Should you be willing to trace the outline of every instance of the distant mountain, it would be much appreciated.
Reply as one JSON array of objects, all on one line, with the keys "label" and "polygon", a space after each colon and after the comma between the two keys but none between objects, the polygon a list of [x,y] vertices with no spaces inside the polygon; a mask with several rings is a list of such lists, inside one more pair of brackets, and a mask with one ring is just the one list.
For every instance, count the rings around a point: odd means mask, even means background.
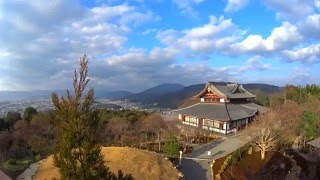
[{"label": "distant mountain", "polygon": [[[153,90],[160,86],[158,86],[142,92],[137,94],[132,94],[128,99],[135,102],[140,102],[144,104],[152,104],[162,108],[174,108],[178,107],[186,100],[194,96],[202,90],[205,86],[205,84],[198,84],[196,85],[187,86],[182,88],[181,87],[181,86],[174,91],[159,94],[151,92],[158,92],[157,90],[155,91],[148,91],[152,89]],[[253,84],[243,84],[244,88],[248,90],[249,91],[255,91],[259,90],[263,93],[268,94],[277,93],[281,91],[281,87],[276,86],[267,84],[255,84],[251,83]]]},{"label": "distant mountain", "polygon": [[152,104],[158,101],[158,97],[159,97],[163,95],[181,90],[185,87],[184,86],[180,84],[171,84],[165,83],[167,84],[162,84],[151,88],[138,93],[127,96],[122,99],[127,99],[133,102],[141,102],[145,104]]},{"label": "distant mountain", "polygon": [[259,90],[264,93],[267,94],[279,93],[283,88],[278,86],[266,84],[256,83],[252,83],[248,84],[243,84],[243,87],[249,91]]},{"label": "distant mountain", "polygon": [[95,98],[100,99],[117,99],[129,96],[133,94],[134,93],[132,93],[128,91],[117,91],[107,92],[103,90],[96,90],[95,93]]},{"label": "distant mountain", "polygon": [[[47,99],[51,99],[52,90],[35,90],[33,91],[0,91],[0,102],[5,101],[27,100],[32,100]],[[118,91],[108,92],[104,90],[96,90],[95,93],[95,98],[100,99],[116,99],[131,95],[133,93],[126,91]],[[59,94],[57,95],[63,95],[67,94],[65,90],[56,90],[58,91],[53,91],[55,92]]]},{"label": "distant mountain", "polygon": [[49,99],[51,96],[52,91],[46,90],[35,90],[33,91],[0,91],[0,101],[7,101],[22,100],[26,100],[43,99]]}]

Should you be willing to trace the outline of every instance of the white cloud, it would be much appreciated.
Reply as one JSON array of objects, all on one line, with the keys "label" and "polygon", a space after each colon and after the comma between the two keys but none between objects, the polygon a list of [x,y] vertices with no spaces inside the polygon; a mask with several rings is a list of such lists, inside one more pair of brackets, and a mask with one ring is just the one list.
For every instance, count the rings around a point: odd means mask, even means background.
[{"label": "white cloud", "polygon": [[239,10],[245,7],[249,2],[249,0],[228,0],[227,4],[224,10],[226,12],[234,12]]},{"label": "white cloud", "polygon": [[0,73],[2,84],[8,84],[6,88],[19,90],[19,88],[30,89],[53,89],[66,87],[66,83],[72,74],[72,70],[77,63],[78,58],[85,53],[90,55],[92,65],[98,66],[95,61],[99,62],[96,58],[102,58],[111,54],[124,51],[124,45],[127,40],[127,36],[131,31],[132,26],[136,26],[142,23],[153,20],[153,13],[149,11],[145,11],[135,7],[126,5],[94,7],[90,9],[81,7],[78,2],[73,0],[67,1],[60,0],[53,3],[30,1],[13,1],[3,1],[1,12],[5,17],[0,19],[0,27],[7,27],[5,28],[0,28],[0,47],[1,51],[0,62]]},{"label": "white cloud", "polygon": [[243,66],[237,68],[236,71],[238,71],[240,73],[246,71],[262,71],[267,70],[271,68],[271,65],[270,64],[266,64],[262,63],[261,58],[260,56],[255,56],[251,58],[247,61],[245,63]]},{"label": "white cloud", "polygon": [[145,35],[149,35],[149,34],[157,32],[159,30],[152,28],[148,28],[150,29],[147,29],[140,34]]},{"label": "white cloud", "polygon": [[320,0],[314,0],[314,4],[316,8],[320,9]]},{"label": "white cloud", "polygon": [[320,44],[315,44],[306,47],[295,50],[287,50],[283,51],[283,54],[286,59],[286,60],[293,61],[300,61],[306,63],[313,63],[320,62]]},{"label": "white cloud", "polygon": [[258,58],[250,60],[240,67],[241,71],[240,73],[239,67],[232,66],[220,67],[215,67],[204,62],[176,64],[174,60],[176,52],[171,49],[164,49],[156,47],[148,53],[141,49],[135,49],[121,55],[116,55],[105,59],[105,63],[93,64],[94,71],[92,75],[95,77],[93,80],[95,87],[102,87],[107,84],[116,89],[123,89],[129,87],[131,88],[126,90],[132,91],[141,90],[141,87],[151,87],[164,82],[173,83],[192,84],[202,82],[209,80],[218,81],[237,81],[238,74],[248,71],[257,70],[264,70],[269,68],[269,65],[261,63]]},{"label": "white cloud", "polygon": [[196,27],[189,29],[180,31],[172,30],[166,30],[158,33],[157,37],[161,42],[170,47],[174,47],[180,50],[181,53],[187,55],[207,55],[214,52],[220,53],[224,53],[224,51],[230,51],[226,49],[228,49],[229,45],[239,39],[243,35],[244,31],[239,30],[235,24],[234,25],[231,19],[225,19],[222,17],[217,18],[213,16],[210,16],[210,22],[200,27]]},{"label": "white cloud", "polygon": [[303,34],[306,38],[307,39],[313,39],[320,40],[320,14],[313,14],[308,16],[307,16],[305,20],[304,20],[300,23],[299,24],[299,28]]},{"label": "white cloud", "polygon": [[194,8],[194,6],[198,5],[199,4],[200,4],[206,0],[172,0],[173,3],[181,10],[181,14],[184,15],[188,15],[194,18],[197,18],[198,17],[198,13]]},{"label": "white cloud", "polygon": [[314,5],[312,1],[300,0],[290,0],[286,1],[276,0],[264,0],[264,3],[271,9],[276,11],[276,14],[278,18],[292,21],[293,22],[302,19],[306,16],[313,13],[314,11],[313,5]]},{"label": "white cloud", "polygon": [[259,35],[250,35],[240,43],[234,45],[234,48],[239,49],[243,52],[258,53],[263,53],[261,54],[268,53],[275,53],[280,50],[286,49],[292,47],[297,44],[303,40],[303,38],[298,31],[297,27],[293,25],[288,22],[285,22],[279,27],[274,28],[270,35],[270,36],[265,39],[264,39]]}]

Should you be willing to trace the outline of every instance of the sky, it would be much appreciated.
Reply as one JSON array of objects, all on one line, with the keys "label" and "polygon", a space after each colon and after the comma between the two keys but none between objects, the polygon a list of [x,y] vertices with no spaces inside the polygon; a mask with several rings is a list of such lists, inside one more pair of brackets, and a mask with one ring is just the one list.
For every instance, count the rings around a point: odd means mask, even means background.
[{"label": "sky", "polygon": [[274,0],[129,0],[125,1],[115,0],[54,0],[50,1],[36,0],[0,0],[0,90],[54,90],[71,88],[73,71],[78,66],[79,58],[85,54],[89,56],[89,66],[90,86],[96,89],[109,91],[124,90],[135,92],[164,83],[179,83],[185,85],[203,83],[207,81],[229,81],[241,83],[264,83],[283,86],[287,84],[304,85],[308,83],[320,84],[320,0],[288,0],[284,1]]}]

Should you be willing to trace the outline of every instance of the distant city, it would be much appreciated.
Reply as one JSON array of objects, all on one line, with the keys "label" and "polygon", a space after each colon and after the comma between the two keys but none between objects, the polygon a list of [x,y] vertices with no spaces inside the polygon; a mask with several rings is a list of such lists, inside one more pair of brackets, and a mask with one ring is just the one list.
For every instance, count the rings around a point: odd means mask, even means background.
[{"label": "distant city", "polygon": [[[22,113],[26,107],[31,106],[35,108],[39,111],[44,111],[53,109],[53,105],[50,99],[40,99],[36,100],[22,100],[4,101],[0,101],[0,117],[4,117],[8,111],[14,111]],[[147,111],[152,111],[161,112],[165,110],[167,109],[155,107],[151,105],[143,105],[142,103],[136,102],[131,102],[127,100],[121,100],[101,99],[97,99],[94,104],[94,107],[100,109],[105,108],[117,110],[126,109],[135,109]]]}]

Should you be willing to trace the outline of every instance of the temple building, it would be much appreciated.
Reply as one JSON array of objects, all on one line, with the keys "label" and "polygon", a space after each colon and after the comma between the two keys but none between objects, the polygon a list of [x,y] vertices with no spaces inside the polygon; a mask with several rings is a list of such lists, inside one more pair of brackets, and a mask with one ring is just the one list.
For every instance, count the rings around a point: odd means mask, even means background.
[{"label": "temple building", "polygon": [[241,85],[236,83],[216,82],[207,82],[205,88],[198,94],[190,99],[193,103],[179,109],[175,110],[184,125],[193,126],[200,129],[226,134],[232,133],[248,125],[258,113],[265,112],[267,109],[253,102],[255,95],[249,92]]}]

